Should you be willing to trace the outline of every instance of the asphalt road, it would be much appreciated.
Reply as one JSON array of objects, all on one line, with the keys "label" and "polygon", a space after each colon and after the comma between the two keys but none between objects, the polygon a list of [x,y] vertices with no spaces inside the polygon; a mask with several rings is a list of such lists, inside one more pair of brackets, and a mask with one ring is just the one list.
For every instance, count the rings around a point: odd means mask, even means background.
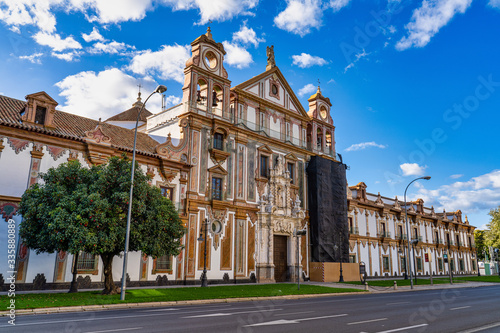
[{"label": "asphalt road", "polygon": [[261,301],[158,308],[142,308],[88,312],[63,313],[46,315],[25,315],[16,317],[16,326],[7,325],[7,317],[0,317],[0,332],[65,332],[69,333],[156,332],[296,332],[353,332],[357,333],[424,332],[440,332],[483,333],[500,332],[500,286],[485,287],[360,295],[338,296],[293,300]]}]

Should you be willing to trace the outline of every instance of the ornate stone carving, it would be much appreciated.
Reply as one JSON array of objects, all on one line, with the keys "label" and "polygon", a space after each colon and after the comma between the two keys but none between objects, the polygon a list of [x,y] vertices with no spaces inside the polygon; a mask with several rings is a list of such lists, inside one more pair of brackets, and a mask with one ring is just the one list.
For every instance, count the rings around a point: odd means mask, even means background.
[{"label": "ornate stone carving", "polygon": [[85,136],[87,141],[92,141],[99,144],[110,144],[111,140],[111,138],[105,134],[100,123],[99,123],[94,130],[88,131],[87,130],[84,134]]}]

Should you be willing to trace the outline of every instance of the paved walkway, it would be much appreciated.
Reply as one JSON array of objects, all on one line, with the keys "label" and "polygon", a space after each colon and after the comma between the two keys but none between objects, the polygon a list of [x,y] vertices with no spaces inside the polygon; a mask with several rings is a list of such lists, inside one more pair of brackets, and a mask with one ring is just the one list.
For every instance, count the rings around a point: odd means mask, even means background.
[{"label": "paved walkway", "polygon": [[[163,302],[133,303],[101,305],[77,306],[48,308],[16,310],[16,315],[27,314],[42,314],[89,311],[112,310],[127,308],[146,307],[160,307],[197,304],[231,303],[233,302],[258,301],[278,299],[296,299],[322,297],[329,297],[362,294],[366,293],[364,285],[354,285],[339,283],[331,283],[313,282],[309,281],[300,284],[307,284],[323,286],[335,288],[345,288],[360,289],[359,293],[354,292],[348,293],[325,294],[307,295],[293,295],[265,297],[235,298],[200,300]],[[496,283],[478,282],[466,282],[464,283],[427,285],[415,285],[413,290],[408,286],[399,286],[395,289],[394,287],[373,287],[369,286],[369,292],[376,293],[389,293],[409,291],[434,290],[438,290],[456,288],[471,288],[497,285]],[[0,311],[0,317],[9,315],[9,311]],[[65,290],[45,291],[46,292],[68,292]],[[216,286],[229,286],[235,284],[228,284],[226,285],[213,285]],[[175,286],[176,287],[193,287],[191,286]],[[173,286],[166,286],[164,288],[175,287]],[[138,289],[136,288],[127,288],[130,289]]]}]

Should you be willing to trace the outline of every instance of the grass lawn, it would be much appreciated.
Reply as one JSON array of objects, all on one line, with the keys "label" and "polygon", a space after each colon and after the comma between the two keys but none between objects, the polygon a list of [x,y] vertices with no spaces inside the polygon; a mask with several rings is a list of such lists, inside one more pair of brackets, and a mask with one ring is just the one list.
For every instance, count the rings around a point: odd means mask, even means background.
[{"label": "grass lawn", "polygon": [[[150,302],[213,299],[245,297],[256,297],[290,295],[320,294],[325,293],[358,292],[361,290],[349,288],[334,288],[312,285],[301,285],[298,292],[296,284],[266,284],[264,285],[252,285],[216,286],[204,288],[198,287],[173,288],[151,289],[128,289],[126,293],[126,301],[120,301],[120,295],[103,296],[99,292],[57,293],[29,294],[20,294],[16,295],[16,309],[23,309],[72,306],[113,304],[122,303],[139,303]],[[10,299],[6,296],[0,296],[0,309],[5,310]]]},{"label": "grass lawn", "polygon": [[[479,276],[465,277],[459,277],[453,276],[453,283],[478,282],[493,282],[500,283],[500,277],[496,276],[485,276],[477,277]],[[394,285],[394,280],[367,280],[368,284],[371,286],[390,287]],[[433,284],[449,284],[449,277],[441,277],[437,278],[433,278]],[[430,278],[417,278],[417,285],[430,285]],[[410,286],[410,280],[397,279],[397,286]],[[347,284],[354,284],[359,285],[362,283],[358,281],[354,281],[352,282],[344,282]]]}]

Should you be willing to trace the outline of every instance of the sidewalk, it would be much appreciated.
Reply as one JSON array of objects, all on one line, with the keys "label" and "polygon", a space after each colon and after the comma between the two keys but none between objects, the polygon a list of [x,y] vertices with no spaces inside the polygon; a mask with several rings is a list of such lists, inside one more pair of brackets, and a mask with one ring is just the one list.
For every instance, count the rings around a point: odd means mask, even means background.
[{"label": "sidewalk", "polygon": [[[340,283],[333,283],[313,282],[312,281],[301,283],[301,285],[308,284],[336,288],[346,288],[359,289],[359,292],[329,294],[295,295],[261,297],[239,298],[214,299],[164,302],[134,303],[99,305],[60,307],[32,309],[16,310],[16,315],[29,314],[47,314],[73,312],[111,310],[128,308],[151,307],[160,307],[184,305],[193,305],[240,302],[251,301],[263,301],[281,299],[297,299],[323,297],[329,297],[352,295],[367,294],[363,285],[352,285]],[[464,282],[464,283],[428,285],[414,285],[413,291],[410,286],[398,286],[396,290],[392,287],[369,287],[369,293],[388,293],[414,291],[450,289],[455,288],[471,288],[497,285],[496,283],[484,282]],[[9,311],[0,311],[0,317],[9,315]],[[165,288],[180,287],[194,287],[192,286],[165,286]],[[65,290],[53,290],[45,292],[68,292]],[[143,289],[144,287],[128,288],[129,289]]]}]

